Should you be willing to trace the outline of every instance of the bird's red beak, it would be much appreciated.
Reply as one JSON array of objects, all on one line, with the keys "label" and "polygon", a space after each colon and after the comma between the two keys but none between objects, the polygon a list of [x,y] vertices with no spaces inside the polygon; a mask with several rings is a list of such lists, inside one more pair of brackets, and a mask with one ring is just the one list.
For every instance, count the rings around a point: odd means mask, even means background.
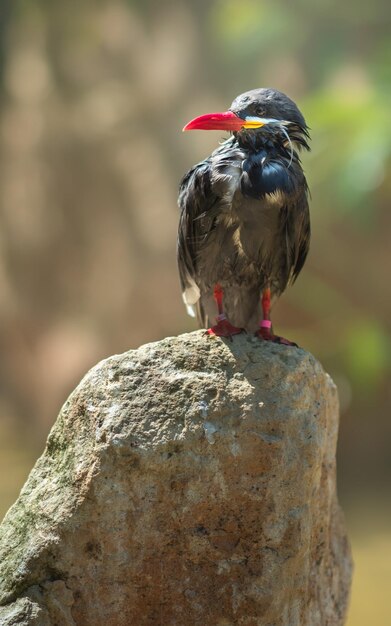
[{"label": "bird's red beak", "polygon": [[239,131],[246,123],[246,121],[230,111],[226,111],[226,112],[207,114],[196,117],[183,127],[183,131],[194,130],[198,129],[203,130],[218,130]]}]

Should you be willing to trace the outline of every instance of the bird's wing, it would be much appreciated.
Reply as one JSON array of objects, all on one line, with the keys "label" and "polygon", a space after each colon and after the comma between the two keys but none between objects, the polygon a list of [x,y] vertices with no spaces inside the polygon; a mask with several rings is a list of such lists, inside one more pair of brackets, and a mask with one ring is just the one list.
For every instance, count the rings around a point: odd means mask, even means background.
[{"label": "bird's wing", "polygon": [[290,263],[289,281],[292,285],[297,278],[305,262],[309,250],[311,230],[310,229],[310,222],[309,209],[307,195],[307,186],[301,194],[298,199],[294,210],[287,211],[287,218],[285,224],[286,239],[289,244],[288,258]]},{"label": "bird's wing", "polygon": [[200,300],[200,287],[197,280],[197,259],[200,246],[213,227],[214,218],[209,212],[218,200],[218,196],[214,193],[211,180],[212,170],[210,158],[191,168],[181,181],[178,202],[180,210],[180,215],[177,244],[177,258],[183,297],[188,313],[194,317],[197,315],[199,321],[203,326],[206,322]]}]

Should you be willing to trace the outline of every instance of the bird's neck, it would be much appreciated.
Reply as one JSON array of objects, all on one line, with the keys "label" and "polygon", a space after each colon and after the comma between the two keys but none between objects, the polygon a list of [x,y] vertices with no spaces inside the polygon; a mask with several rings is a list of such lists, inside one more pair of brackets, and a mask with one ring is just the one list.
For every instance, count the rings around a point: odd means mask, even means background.
[{"label": "bird's neck", "polygon": [[236,140],[241,148],[248,150],[252,152],[264,151],[268,152],[273,151],[279,151],[279,147],[283,151],[284,138],[276,133],[265,130],[258,132],[254,132],[254,130],[247,130],[243,129],[242,131],[235,133]]}]

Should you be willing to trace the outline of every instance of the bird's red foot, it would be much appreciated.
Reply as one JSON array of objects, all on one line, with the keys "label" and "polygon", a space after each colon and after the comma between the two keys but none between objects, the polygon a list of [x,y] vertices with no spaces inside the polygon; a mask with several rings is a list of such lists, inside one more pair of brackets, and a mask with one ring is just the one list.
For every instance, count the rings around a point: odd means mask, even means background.
[{"label": "bird's red foot", "polygon": [[221,315],[216,318],[217,323],[210,328],[206,330],[205,334],[209,335],[223,337],[232,338],[233,335],[238,334],[245,332],[244,329],[233,326],[225,317],[226,316]]},{"label": "bird's red foot", "polygon": [[261,326],[258,331],[255,332],[256,336],[263,340],[285,345],[296,347],[298,347],[297,343],[292,342],[285,338],[272,333],[271,327],[263,327]]}]

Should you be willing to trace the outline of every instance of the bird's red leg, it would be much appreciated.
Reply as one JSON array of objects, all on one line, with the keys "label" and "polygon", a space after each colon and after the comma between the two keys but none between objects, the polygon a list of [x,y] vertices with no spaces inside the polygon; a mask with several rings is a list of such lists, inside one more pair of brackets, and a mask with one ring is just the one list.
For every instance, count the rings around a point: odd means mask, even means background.
[{"label": "bird's red leg", "polygon": [[271,292],[269,287],[263,290],[262,295],[262,319],[260,323],[260,328],[258,333],[263,339],[268,340],[272,340],[272,324],[270,320],[271,296]]},{"label": "bird's red leg", "polygon": [[217,304],[218,314],[216,320],[216,324],[207,330],[206,334],[219,336],[222,337],[231,337],[236,334],[243,332],[243,329],[233,326],[227,319],[224,312],[223,305],[223,297],[224,293],[220,284],[216,284],[214,290],[214,298]]},{"label": "bird's red leg", "polygon": [[280,336],[274,335],[272,328],[272,324],[270,319],[271,299],[271,291],[269,287],[263,290],[262,295],[262,311],[263,317],[260,323],[260,327],[256,334],[264,340],[282,344],[287,345],[296,346],[298,345]]}]

